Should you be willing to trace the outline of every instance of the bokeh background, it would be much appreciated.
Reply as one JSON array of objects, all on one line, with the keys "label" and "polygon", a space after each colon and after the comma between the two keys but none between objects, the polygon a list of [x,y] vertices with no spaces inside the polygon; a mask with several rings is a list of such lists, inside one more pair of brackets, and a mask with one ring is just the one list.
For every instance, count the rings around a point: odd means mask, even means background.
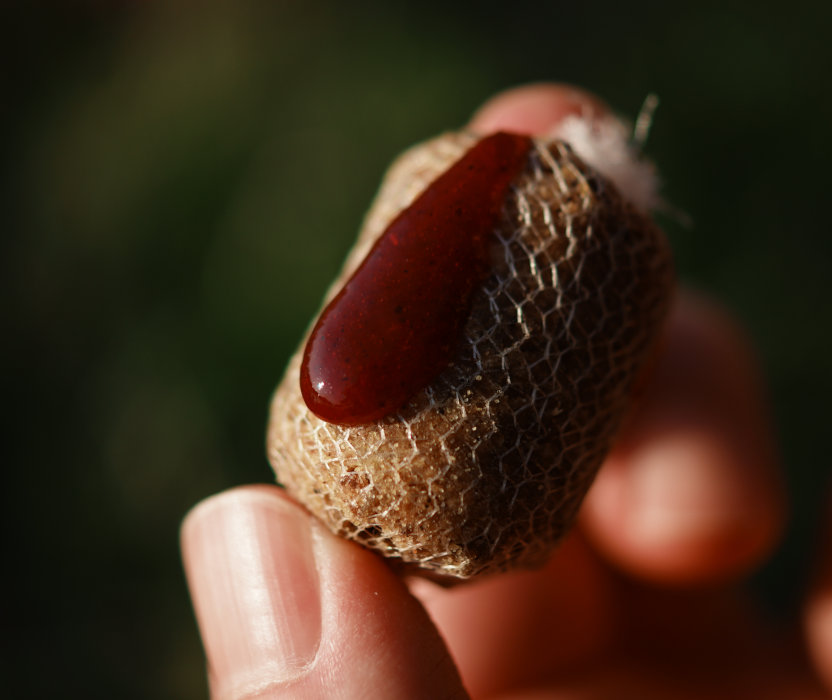
[{"label": "bokeh background", "polygon": [[559,79],[586,86],[632,117],[650,90],[662,98],[647,150],[662,166],[666,199],[693,219],[692,228],[665,217],[683,280],[722,299],[746,323],[768,376],[794,507],[783,549],[752,585],[772,615],[787,615],[800,598],[828,476],[829,397],[832,393],[832,237],[829,230],[830,97],[832,4],[825,2],[636,2],[348,2],[5,2],[0,13],[2,160],[0,267],[3,290],[4,528],[2,683],[5,697],[205,698],[202,654],[178,561],[177,526],[189,506],[213,492],[241,483],[271,480],[262,445],[267,403],[282,369],[348,248],[385,165],[404,146],[458,125],[490,94],[516,83]]}]

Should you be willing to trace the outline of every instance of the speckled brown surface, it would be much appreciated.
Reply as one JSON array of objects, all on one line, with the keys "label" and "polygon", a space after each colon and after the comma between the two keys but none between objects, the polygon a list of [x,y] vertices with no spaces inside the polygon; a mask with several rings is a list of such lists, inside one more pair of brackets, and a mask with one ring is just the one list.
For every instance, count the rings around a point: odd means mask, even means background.
[{"label": "speckled brown surface", "polygon": [[[300,351],[293,357],[272,402],[267,452],[280,482],[331,529],[427,575],[463,579],[540,563],[569,527],[622,419],[633,382],[653,343],[669,304],[673,285],[672,260],[663,237],[651,220],[621,198],[614,186],[579,160],[563,141],[536,142],[525,172],[518,178],[507,200],[492,248],[493,272],[478,293],[454,362],[438,378],[395,414],[373,424],[349,428],[326,423],[308,412],[299,391]],[[476,140],[470,134],[448,134],[406,152],[391,169],[341,275],[328,294],[330,299],[393,217]]]}]

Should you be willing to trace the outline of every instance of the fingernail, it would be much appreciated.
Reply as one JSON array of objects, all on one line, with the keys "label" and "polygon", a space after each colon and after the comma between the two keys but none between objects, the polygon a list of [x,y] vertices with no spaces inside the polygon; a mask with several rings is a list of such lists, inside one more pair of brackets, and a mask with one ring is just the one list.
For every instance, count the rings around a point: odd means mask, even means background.
[{"label": "fingernail", "polygon": [[628,509],[631,513],[630,525],[633,537],[642,542],[656,545],[680,543],[717,538],[721,540],[745,532],[754,518],[755,507],[744,492],[742,480],[728,462],[728,457],[715,445],[708,445],[706,441],[680,440],[654,445],[636,458],[631,476]]},{"label": "fingernail", "polygon": [[283,684],[303,674],[316,655],[321,635],[321,610],[318,578],[308,517],[299,509],[268,490],[245,488],[218,495],[198,505],[185,520],[182,530],[183,559],[191,595],[207,658],[212,694],[218,697],[245,697],[264,692],[269,686]]}]

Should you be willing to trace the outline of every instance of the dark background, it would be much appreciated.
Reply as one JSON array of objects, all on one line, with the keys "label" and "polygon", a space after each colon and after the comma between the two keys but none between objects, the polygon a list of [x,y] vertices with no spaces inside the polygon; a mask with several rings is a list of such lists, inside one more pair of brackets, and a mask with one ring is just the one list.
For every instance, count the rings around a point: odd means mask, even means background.
[{"label": "dark background", "polygon": [[268,396],[337,269],[388,161],[410,143],[463,123],[475,107],[494,92],[522,81],[563,80],[586,86],[632,117],[650,90],[662,97],[647,150],[662,165],[667,199],[694,219],[693,229],[666,220],[683,280],[721,298],[744,322],[757,343],[768,377],[795,506],[783,549],[754,585],[773,615],[786,615],[800,597],[829,470],[826,453],[832,380],[830,317],[829,142],[832,3],[824,2],[509,2],[306,2],[4,3],[1,12],[2,228],[0,266],[3,288],[4,528],[2,685],[5,697],[204,698],[201,651],[179,564],[176,530],[185,511],[202,497],[229,486],[273,478],[262,453]]}]

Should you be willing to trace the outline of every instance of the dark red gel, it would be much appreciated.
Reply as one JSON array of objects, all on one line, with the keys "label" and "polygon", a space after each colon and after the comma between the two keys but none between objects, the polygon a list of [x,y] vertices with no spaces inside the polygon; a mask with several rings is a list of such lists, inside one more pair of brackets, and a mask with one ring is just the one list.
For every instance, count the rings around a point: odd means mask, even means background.
[{"label": "dark red gel", "polygon": [[416,392],[429,384],[450,362],[469,314],[473,292],[489,272],[488,245],[511,183],[525,165],[531,145],[529,137],[499,132],[482,139],[440,176],[391,223],[345,286],[322,313],[306,345],[300,376],[301,391],[308,408],[322,420],[347,426],[377,420],[401,407]]}]

